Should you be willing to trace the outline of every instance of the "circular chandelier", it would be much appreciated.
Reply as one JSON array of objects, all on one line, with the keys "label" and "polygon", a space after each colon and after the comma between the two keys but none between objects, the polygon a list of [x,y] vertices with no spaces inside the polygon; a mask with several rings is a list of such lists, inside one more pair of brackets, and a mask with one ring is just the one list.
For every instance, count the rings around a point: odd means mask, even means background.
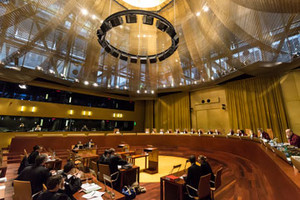
[{"label": "circular chandelier", "polygon": [[[137,63],[139,58],[141,64],[147,64],[148,59],[150,63],[155,63],[158,61],[163,61],[169,57],[177,50],[179,42],[179,37],[175,30],[173,26],[168,20],[161,16],[155,13],[149,11],[139,10],[126,10],[115,13],[111,15],[105,19],[100,27],[97,31],[98,41],[103,48],[104,48],[107,53],[109,53],[116,58],[120,58],[122,60],[126,61],[130,60],[131,63]],[[106,33],[111,29],[118,26],[124,24],[123,17],[125,17],[127,23],[134,24],[132,23],[137,23],[137,15],[143,15],[143,21],[142,19],[143,24],[152,26],[154,22],[154,19],[156,19],[156,28],[163,32],[166,32],[170,37],[172,41],[171,45],[168,49],[157,54],[147,55],[139,55],[129,53],[121,50],[115,47],[109,43],[106,39]]]}]

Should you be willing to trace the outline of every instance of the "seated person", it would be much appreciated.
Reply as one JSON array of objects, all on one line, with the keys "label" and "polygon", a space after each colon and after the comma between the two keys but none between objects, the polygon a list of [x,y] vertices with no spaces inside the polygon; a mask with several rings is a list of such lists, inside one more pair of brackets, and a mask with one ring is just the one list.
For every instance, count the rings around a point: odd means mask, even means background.
[{"label": "seated person", "polygon": [[108,166],[109,162],[109,151],[110,150],[106,149],[103,154],[102,154],[97,162],[97,164],[107,164]]},{"label": "seated person", "polygon": [[73,147],[73,150],[83,149],[83,145],[81,141],[77,141],[79,142]]},{"label": "seated person", "polygon": [[164,129],[160,129],[160,134],[163,134],[164,133]]},{"label": "seated person", "polygon": [[183,133],[187,134],[188,132],[189,131],[185,128],[183,132]]},{"label": "seated person", "polygon": [[87,144],[88,149],[89,148],[93,148],[94,147],[94,143],[92,139],[91,138]]},{"label": "seated person", "polygon": [[47,155],[43,154],[42,155],[38,155],[36,158],[34,165],[26,167],[20,174],[16,179],[16,180],[25,181],[30,181],[31,184],[32,194],[35,194],[43,190],[43,184],[46,184],[47,180],[51,175],[48,169],[45,167],[44,166],[47,160]]},{"label": "seated person", "polygon": [[215,130],[214,134],[217,135],[221,135],[221,133],[217,130],[219,129],[215,129]]},{"label": "seated person", "polygon": [[176,129],[176,131],[174,131],[178,134],[180,134],[180,129]]},{"label": "seated person", "polygon": [[197,131],[199,135],[203,134],[202,130],[201,129],[197,129],[199,130]]},{"label": "seated person", "polygon": [[209,131],[208,129],[207,134],[213,134],[213,133],[210,129]]},{"label": "seated person", "polygon": [[150,129],[148,128],[146,128],[145,131],[145,133],[149,134],[150,133]]},{"label": "seated person", "polygon": [[40,125],[36,125],[36,127],[34,129],[35,132],[40,132],[41,130],[41,129]]},{"label": "seated person", "polygon": [[294,132],[290,129],[287,129],[286,132],[286,136],[290,145],[292,145],[296,147],[300,148],[300,136],[297,135],[293,133]]},{"label": "seated person", "polygon": [[19,126],[17,131],[21,132],[25,132],[26,130],[24,123],[21,123]]},{"label": "seated person", "polygon": [[152,131],[152,133],[157,133],[157,129],[155,128],[153,128]]},{"label": "seated person", "polygon": [[114,133],[116,134],[120,134],[120,130],[118,129],[114,129]]},{"label": "seated person", "polygon": [[173,132],[172,129],[168,129],[167,132],[168,133],[172,133]]},{"label": "seated person", "polygon": [[64,186],[64,180],[62,176],[60,175],[55,175],[51,177],[50,177],[48,181],[47,182],[47,190],[43,192],[38,196],[37,200],[71,200],[66,194],[58,192],[59,190],[63,190]]},{"label": "seated person", "polygon": [[251,138],[256,137],[257,139],[257,134],[253,133],[253,131],[251,130],[249,131],[250,135]]},{"label": "seated person", "polygon": [[191,134],[195,134],[195,132],[196,134],[195,129],[192,128],[190,132]]},{"label": "seated person", "polygon": [[207,161],[207,158],[205,156],[201,155],[198,156],[198,161],[200,164],[201,177],[202,176],[206,175],[210,173],[211,173],[211,181],[214,181],[215,179],[215,178],[210,165]]},{"label": "seated person", "polygon": [[81,127],[81,131],[89,131],[89,130],[86,125],[83,125],[82,129]]},{"label": "seated person", "polygon": [[80,177],[82,176],[82,172],[78,171],[78,170],[72,162],[67,162],[67,163],[64,167],[62,176],[63,176],[65,180],[64,183],[64,189],[65,187],[64,193],[68,195],[72,200],[76,200],[73,196],[77,191],[81,189],[81,182]]},{"label": "seated person", "polygon": [[37,156],[40,155],[41,151],[42,151],[42,147],[38,146],[40,145],[35,145],[33,148],[33,150],[28,157],[28,163],[30,164],[34,164],[35,161]]},{"label": "seated person", "polygon": [[235,134],[233,129],[230,129],[229,133],[226,135],[234,135]]},{"label": "seated person", "polygon": [[[109,163],[110,173],[113,174],[114,174],[114,173],[119,171],[118,169],[118,165],[126,165],[127,163],[128,162],[122,159],[117,155],[115,153],[115,149],[111,148],[109,151]],[[114,184],[114,188],[118,188],[119,183],[120,179],[120,175],[119,177],[116,173],[113,177],[112,175],[112,179],[116,179],[118,176],[118,181],[115,181]]]},{"label": "seated person", "polygon": [[269,134],[262,130],[263,129],[258,129],[258,133],[259,137],[263,139],[270,140],[270,138]]},{"label": "seated person", "polygon": [[[196,163],[196,157],[193,155],[191,155],[189,159],[189,161],[191,164],[191,165],[188,169],[187,177],[186,178],[185,183],[189,185],[196,189],[198,189],[198,186],[201,175],[201,168]],[[190,188],[189,193],[193,196],[197,196],[197,192],[191,189]]]}]

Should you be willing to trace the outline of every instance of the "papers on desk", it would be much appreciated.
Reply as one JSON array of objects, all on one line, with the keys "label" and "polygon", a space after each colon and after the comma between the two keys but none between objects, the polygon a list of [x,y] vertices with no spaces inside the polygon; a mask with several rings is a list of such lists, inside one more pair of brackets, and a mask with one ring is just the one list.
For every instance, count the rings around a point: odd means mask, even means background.
[{"label": "papers on desk", "polygon": [[7,178],[5,177],[1,178],[0,179],[0,183],[5,183],[7,180]]},{"label": "papers on desk", "polygon": [[91,192],[82,196],[83,198],[97,200],[102,200],[103,199],[102,196],[103,194],[104,196],[105,192],[93,191],[95,192]]},{"label": "papers on desk", "polygon": [[101,188],[100,186],[94,183],[85,183],[84,185],[83,183],[81,187],[85,193],[89,193],[93,191],[100,190]]}]

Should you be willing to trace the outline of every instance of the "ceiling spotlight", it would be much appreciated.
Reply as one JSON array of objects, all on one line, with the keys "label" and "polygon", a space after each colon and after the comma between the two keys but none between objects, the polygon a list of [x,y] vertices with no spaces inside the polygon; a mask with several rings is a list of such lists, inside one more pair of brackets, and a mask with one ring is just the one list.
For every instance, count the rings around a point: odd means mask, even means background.
[{"label": "ceiling spotlight", "polygon": [[167,85],[163,84],[163,87],[166,88],[166,86]]},{"label": "ceiling spotlight", "polygon": [[177,58],[175,61],[176,62],[178,62]]},{"label": "ceiling spotlight", "polygon": [[89,85],[89,82],[88,81],[84,81],[84,85]]},{"label": "ceiling spotlight", "polygon": [[115,27],[120,25],[123,24],[123,20],[122,17],[118,16],[120,17],[116,17],[110,20],[109,22],[111,23],[112,27]]},{"label": "ceiling spotlight", "polygon": [[49,73],[51,74],[55,74],[55,71],[51,69],[49,69]]},{"label": "ceiling spotlight", "polygon": [[143,18],[143,24],[149,25],[153,25],[153,17],[152,16],[144,15]]},{"label": "ceiling spotlight", "polygon": [[168,25],[160,20],[157,20],[156,23],[156,27],[160,30],[164,32],[165,32],[168,27]]},{"label": "ceiling spotlight", "polygon": [[197,12],[196,15],[196,16],[200,16],[201,12]]},{"label": "ceiling spotlight", "polygon": [[63,78],[65,78],[65,75],[62,73],[59,75]]},{"label": "ceiling spotlight", "polygon": [[110,83],[107,87],[108,88],[110,88],[111,87]]},{"label": "ceiling spotlight", "polygon": [[203,9],[204,12],[208,12],[209,11],[209,7],[206,5],[204,5],[202,9]]},{"label": "ceiling spotlight", "polygon": [[126,20],[126,23],[137,23],[137,16],[134,14],[130,14],[125,16]]},{"label": "ceiling spotlight", "polygon": [[124,86],[124,89],[127,90],[128,89],[127,86]]},{"label": "ceiling spotlight", "polygon": [[137,90],[138,95],[140,92],[140,90]]},{"label": "ceiling spotlight", "polygon": [[126,55],[122,54],[121,54],[119,58],[122,60],[127,61],[128,59],[128,57]]},{"label": "ceiling spotlight", "polygon": [[105,33],[111,29],[112,27],[111,23],[110,23],[106,21],[105,22],[104,21],[100,27],[101,30]]},{"label": "ceiling spotlight", "polygon": [[147,57],[141,57],[140,59],[140,63],[143,64],[147,64]]},{"label": "ceiling spotlight", "polygon": [[93,83],[94,88],[95,87],[98,87],[98,84],[97,83]]},{"label": "ceiling spotlight", "polygon": [[212,75],[211,79],[214,80],[214,77]]},{"label": "ceiling spotlight", "polygon": [[27,86],[24,84],[19,84],[19,88],[22,89],[27,89]]},{"label": "ceiling spotlight", "polygon": [[143,92],[146,94],[149,92],[146,90]]},{"label": "ceiling spotlight", "polygon": [[96,15],[92,15],[92,19],[95,20],[97,18]]},{"label": "ceiling spotlight", "polygon": [[111,55],[116,58],[118,58],[119,55],[118,51],[114,50],[112,50]]},{"label": "ceiling spotlight", "polygon": [[171,87],[174,87],[174,83],[173,84],[172,82]]},{"label": "ceiling spotlight", "polygon": [[143,37],[145,38],[146,36],[144,33]]},{"label": "ceiling spotlight", "polygon": [[194,84],[197,84],[197,81],[194,81]]},{"label": "ceiling spotlight", "polygon": [[140,35],[138,33],[137,37],[140,38]]},{"label": "ceiling spotlight", "polygon": [[157,57],[155,56],[151,56],[153,57],[149,57],[150,64],[151,63],[156,63],[157,61]]},{"label": "ceiling spotlight", "polygon": [[138,61],[137,57],[132,56],[130,59],[130,62],[133,63],[137,63],[137,59]]},{"label": "ceiling spotlight", "polygon": [[181,81],[179,85],[182,86],[183,84]]},{"label": "ceiling spotlight", "polygon": [[75,78],[74,81],[78,83],[79,83],[79,79]]},{"label": "ceiling spotlight", "polygon": [[119,89],[119,86],[117,85],[114,87],[117,89]]},{"label": "ceiling spotlight", "polygon": [[155,93],[154,90],[151,90],[151,94],[154,94]]},{"label": "ceiling spotlight", "polygon": [[88,13],[89,12],[85,9],[81,9],[81,13],[84,15],[87,15]]},{"label": "ceiling spotlight", "polygon": [[123,29],[123,25],[121,25],[120,28]]}]

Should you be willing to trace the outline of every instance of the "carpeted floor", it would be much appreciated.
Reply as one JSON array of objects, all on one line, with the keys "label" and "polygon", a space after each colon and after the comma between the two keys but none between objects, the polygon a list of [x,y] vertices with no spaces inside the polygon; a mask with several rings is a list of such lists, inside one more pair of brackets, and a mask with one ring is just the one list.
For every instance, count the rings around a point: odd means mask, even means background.
[{"label": "carpeted floor", "polygon": [[[187,159],[185,158],[170,156],[159,156],[159,168],[158,173],[154,174],[150,174],[143,172],[142,172],[145,166],[145,159],[143,158],[136,159],[135,164],[138,166],[140,166],[140,182],[143,183],[147,183],[160,182],[160,177],[170,174],[171,171],[174,165],[182,164],[179,170],[183,170]],[[191,165],[188,163],[186,167],[187,168]],[[175,172],[179,169],[175,169],[174,172]]]}]

